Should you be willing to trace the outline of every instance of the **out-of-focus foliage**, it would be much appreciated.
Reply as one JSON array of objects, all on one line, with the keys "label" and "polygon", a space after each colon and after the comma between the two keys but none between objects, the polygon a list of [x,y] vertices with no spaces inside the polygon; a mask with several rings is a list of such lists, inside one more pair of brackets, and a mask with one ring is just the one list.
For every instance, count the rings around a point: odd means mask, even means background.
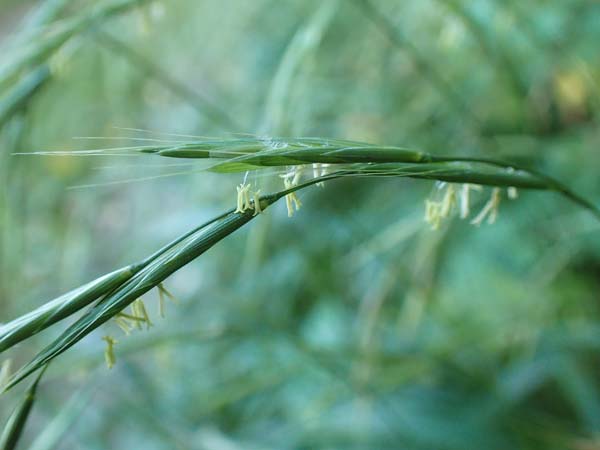
[{"label": "out-of-focus foliage", "polygon": [[[430,181],[348,179],[302,192],[303,208],[290,220],[280,204],[167,280],[167,285],[181,303],[168,306],[166,320],[152,310],[154,328],[126,336],[111,323],[59,357],[44,377],[22,444],[38,449],[173,449],[357,448],[456,449],[591,449],[600,447],[600,225],[591,215],[551,193],[522,193],[517,201],[502,203],[497,224],[476,228],[457,220],[435,233],[423,221],[423,202],[435,188]],[[97,276],[137,260],[206,219],[234,205],[236,185],[242,177],[201,172],[198,164],[140,157],[11,157],[11,153],[127,146],[182,139],[174,134],[230,137],[231,133],[333,137],[409,147],[435,153],[491,156],[523,161],[555,176],[600,203],[600,4],[592,0],[545,1],[385,0],[294,1],[256,0],[88,1],[48,0],[41,2],[2,2],[0,10],[0,322],[5,322]],[[51,329],[1,356],[21,364],[59,332]],[[24,392],[19,388],[0,397],[0,419],[4,422]],[[109,371],[104,364],[102,335],[114,335],[117,365]],[[259,179],[264,192],[282,187],[280,178]],[[155,306],[158,296],[147,295],[146,304]]]}]

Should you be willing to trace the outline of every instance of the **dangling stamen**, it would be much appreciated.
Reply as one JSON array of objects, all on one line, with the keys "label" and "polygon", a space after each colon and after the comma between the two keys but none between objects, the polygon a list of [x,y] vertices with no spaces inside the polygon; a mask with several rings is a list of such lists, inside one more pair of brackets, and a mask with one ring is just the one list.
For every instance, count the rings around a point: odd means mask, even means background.
[{"label": "dangling stamen", "polygon": [[441,201],[436,201],[427,199],[425,202],[425,221],[431,225],[432,230],[437,230],[441,226],[442,220],[448,218],[458,203],[456,188],[453,184],[443,182],[437,184],[438,190],[446,189],[442,198]]},{"label": "dangling stamen", "polygon": [[138,299],[133,302],[132,307],[133,313],[134,311],[134,316],[138,318],[139,320],[138,324],[138,328],[141,328],[141,322],[145,322],[148,330],[152,325],[144,303],[142,299]]},{"label": "dangling stamen", "polygon": [[440,213],[440,218],[447,218],[450,214],[456,204],[456,191],[454,185],[448,184],[446,191],[441,204]]},{"label": "dangling stamen", "polygon": [[107,343],[106,348],[104,353],[106,364],[110,370],[116,363],[116,359],[114,351],[114,346],[119,342],[112,337],[107,335],[101,338]]},{"label": "dangling stamen", "polygon": [[249,184],[243,183],[236,187],[237,191],[237,207],[235,212],[239,213],[243,213],[247,209],[251,208],[249,192],[250,188]]},{"label": "dangling stamen", "polygon": [[254,213],[253,215],[255,216],[259,214],[263,211],[260,204],[260,189],[255,192],[253,192],[253,197]]},{"label": "dangling stamen", "polygon": [[496,221],[498,213],[498,208],[500,203],[501,197],[501,192],[500,188],[496,187],[492,190],[490,198],[478,215],[469,223],[476,226],[480,226],[484,219],[487,217],[488,224],[492,224]]},{"label": "dangling stamen", "polygon": [[118,315],[114,318],[115,322],[119,327],[126,335],[130,334],[132,328],[129,321],[124,318]]},{"label": "dangling stamen", "polygon": [[469,216],[470,212],[470,190],[482,191],[482,186],[473,184],[466,183],[462,185],[460,200],[460,218],[465,219]]},{"label": "dangling stamen", "polygon": [[431,225],[431,229],[435,230],[439,229],[441,222],[440,209],[441,203],[433,201],[427,199],[425,202],[425,221]]},{"label": "dangling stamen", "polygon": [[165,318],[165,296],[171,301],[176,304],[178,303],[177,298],[164,287],[163,283],[159,283],[157,286],[159,295],[159,313],[160,317]]},{"label": "dangling stamen", "polygon": [[[288,212],[288,217],[292,217],[294,212],[294,207],[296,211],[299,210],[302,204],[295,192],[291,192],[285,196],[287,210]],[[295,170],[280,176],[283,178],[285,190],[290,189],[297,185],[300,177],[300,172],[297,170]]]}]

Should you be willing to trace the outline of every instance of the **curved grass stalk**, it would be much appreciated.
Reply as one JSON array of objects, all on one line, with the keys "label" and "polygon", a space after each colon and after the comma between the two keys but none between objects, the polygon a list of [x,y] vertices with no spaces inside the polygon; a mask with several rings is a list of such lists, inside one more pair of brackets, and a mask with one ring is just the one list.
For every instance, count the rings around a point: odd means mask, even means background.
[{"label": "curved grass stalk", "polygon": [[43,64],[34,69],[20,80],[10,89],[3,96],[0,100],[0,128],[18,111],[26,105],[28,101],[50,78],[51,72],[47,65]]},{"label": "curved grass stalk", "polygon": [[[8,382],[4,390],[8,390],[26,377],[40,368],[69,348],[85,336],[120,312],[134,301],[153,288],[157,286],[169,276],[205,252],[218,242],[247,223],[255,217],[254,207],[241,213],[231,210],[210,221],[208,225],[192,231],[178,239],[176,244],[169,244],[166,249],[162,249],[147,258],[147,264],[127,281],[117,287],[107,294],[53,342],[39,353],[33,360],[18,371]],[[278,193],[260,197],[260,209],[263,210],[289,192],[283,191]]]},{"label": "curved grass stalk", "polygon": [[[217,243],[253,219],[257,214],[283,197],[317,183],[350,176],[369,177],[406,177],[502,187],[517,187],[527,189],[554,190],[566,194],[547,177],[523,170],[508,170],[499,162],[485,164],[481,162],[461,161],[430,162],[434,158],[422,153],[387,147],[373,147],[371,159],[387,161],[401,157],[406,159],[426,162],[399,163],[393,162],[341,164],[340,170],[309,180],[285,190],[257,198],[242,212],[232,209],[187,233],[156,252],[137,265],[124,269],[128,275],[133,271],[131,275],[119,283],[116,278],[123,273],[117,271],[106,276],[110,290],[54,341],[40,352],[7,382],[6,391],[65,351],[91,332],[116,315],[151,289],[158,286],[169,276],[205,252]],[[27,337],[27,326],[34,330],[39,322],[48,327],[48,317],[53,318],[75,309],[70,302],[74,302],[73,297],[68,295],[66,299],[54,302],[7,325],[13,334],[18,334],[21,340]],[[314,152],[312,157],[321,156],[327,159],[333,158],[353,161],[365,159],[364,151],[358,152],[357,147],[344,147],[336,150],[327,147],[325,153]],[[591,209],[599,216],[598,210],[590,203],[567,191],[573,200]],[[87,287],[101,285],[101,278],[74,292],[85,292]],[[285,162],[289,161],[288,156],[270,155]],[[304,138],[297,145],[313,142],[314,138]],[[297,150],[293,150],[294,160],[298,159]],[[314,150],[319,148],[313,146],[308,148]]]},{"label": "curved grass stalk", "polygon": [[204,223],[166,245],[142,261],[122,268],[100,277],[45,304],[31,312],[20,317],[0,327],[0,353],[20,342],[36,334],[57,322],[84,308],[103,296],[109,293],[127,281],[159,257],[193,234],[210,225],[225,215],[221,215]]}]

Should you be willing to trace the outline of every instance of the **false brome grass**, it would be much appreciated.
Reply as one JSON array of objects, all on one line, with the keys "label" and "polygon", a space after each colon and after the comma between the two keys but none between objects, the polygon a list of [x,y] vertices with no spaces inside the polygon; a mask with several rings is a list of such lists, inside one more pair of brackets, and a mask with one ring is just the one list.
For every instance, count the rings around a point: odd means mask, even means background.
[{"label": "false brome grass", "polygon": [[[313,179],[320,178],[333,179],[343,177],[404,177],[435,180],[451,183],[467,184],[476,189],[480,186],[505,187],[510,198],[516,197],[516,188],[555,191],[600,217],[600,210],[593,204],[557,180],[536,170],[513,163],[491,158],[435,155],[420,151],[394,146],[386,146],[346,140],[308,137],[301,138],[241,137],[228,139],[214,139],[208,138],[168,145],[152,145],[111,149],[89,150],[78,152],[36,152],[27,154],[42,155],[133,155],[143,153],[164,157],[208,160],[211,164],[203,170],[220,173],[248,172],[278,167],[286,189],[296,185],[305,174],[313,173]],[[468,192],[461,197],[468,199]],[[463,205],[463,213],[468,209]]]},{"label": "false brome grass", "polygon": [[[77,320],[8,379],[4,389],[8,390],[33,373],[45,367],[54,359],[107,321],[114,319],[127,335],[134,328],[150,327],[151,321],[141,297],[154,288],[158,289],[160,299],[159,312],[164,317],[164,297],[173,298],[162,284],[170,275],[255,218],[276,201],[285,197],[289,216],[302,205],[295,192],[313,185],[345,177],[406,177],[436,181],[438,188],[431,199],[426,200],[426,221],[435,229],[455,211],[465,220],[470,214],[469,197],[471,191],[491,187],[489,200],[471,220],[472,225],[495,222],[503,193],[509,198],[516,198],[517,189],[554,190],[600,217],[600,211],[594,205],[551,177],[521,166],[492,159],[440,156],[393,146],[382,146],[344,140],[315,138],[265,138],[244,137],[228,139],[205,139],[165,146],[149,146],[109,150],[110,154],[134,154],[211,160],[206,170],[223,173],[271,170],[283,179],[284,190],[263,196],[258,189],[244,180],[238,187],[236,207],[199,226],[168,244],[142,261],[119,269],[82,286],[1,327],[0,332],[0,353],[76,312],[87,308]],[[106,343],[105,358],[108,367],[115,365],[118,340],[108,335],[103,337]],[[106,154],[104,150],[80,152],[81,155]]]}]

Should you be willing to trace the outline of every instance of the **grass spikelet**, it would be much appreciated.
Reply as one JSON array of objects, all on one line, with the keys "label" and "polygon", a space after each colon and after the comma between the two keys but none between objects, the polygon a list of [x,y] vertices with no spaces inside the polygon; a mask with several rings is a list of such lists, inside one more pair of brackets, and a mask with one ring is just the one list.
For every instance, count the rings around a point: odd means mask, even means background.
[{"label": "grass spikelet", "polygon": [[489,158],[450,156],[441,156],[395,146],[384,146],[345,140],[306,137],[294,138],[261,138],[246,137],[229,139],[206,139],[170,146],[147,146],[137,151],[166,157],[212,159],[218,161],[207,170],[218,172],[240,172],[264,169],[270,167],[305,166],[314,170],[315,164],[328,165],[328,172],[370,176],[404,176],[451,182],[514,188],[550,190],[561,194],[600,217],[600,209],[590,202],[576,194],[557,180],[533,170],[516,164]]}]

